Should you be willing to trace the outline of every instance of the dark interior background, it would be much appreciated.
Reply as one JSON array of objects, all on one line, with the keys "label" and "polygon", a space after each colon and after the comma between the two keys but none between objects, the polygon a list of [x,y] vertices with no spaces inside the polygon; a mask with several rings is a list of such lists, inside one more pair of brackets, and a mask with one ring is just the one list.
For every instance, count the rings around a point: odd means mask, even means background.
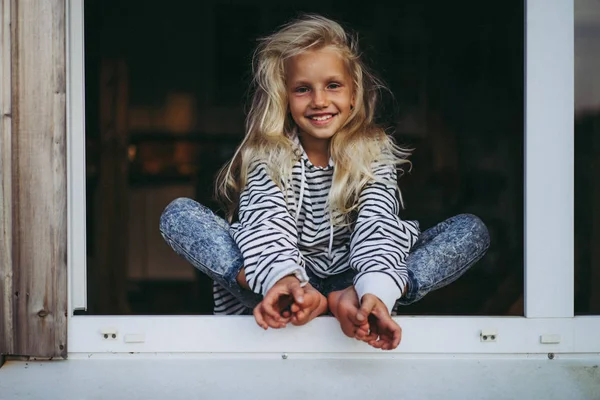
[{"label": "dark interior background", "polygon": [[[406,205],[403,218],[420,220],[423,230],[455,214],[467,212],[480,216],[491,231],[492,244],[487,255],[457,282],[400,311],[411,314],[523,315],[523,248],[524,2],[438,1],[304,1],[247,0],[227,1],[85,0],[87,182],[88,314],[211,314],[212,307],[211,282],[175,256],[161,240],[157,225],[161,209],[176,197],[187,195],[217,210],[212,194],[215,173],[227,161],[242,137],[251,55],[257,40],[301,12],[323,13],[358,32],[364,56],[394,93],[385,99],[379,121],[393,132],[399,143],[414,147],[412,172],[400,179]],[[582,312],[588,311],[587,298],[579,296],[577,305]]]},{"label": "dark interior background", "polygon": [[574,108],[575,114],[575,211],[575,314],[600,314],[600,51],[600,3],[592,0],[574,0],[575,23],[574,28],[574,76],[575,94]]}]

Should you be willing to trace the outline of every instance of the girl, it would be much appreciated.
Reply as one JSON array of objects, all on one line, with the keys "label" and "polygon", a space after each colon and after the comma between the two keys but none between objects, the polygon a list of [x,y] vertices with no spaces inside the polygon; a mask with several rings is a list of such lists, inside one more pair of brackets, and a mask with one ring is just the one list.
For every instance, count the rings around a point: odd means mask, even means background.
[{"label": "girl", "polygon": [[407,162],[408,153],[397,146],[374,121],[378,92],[382,85],[366,68],[360,58],[356,42],[335,22],[314,14],[294,21],[260,42],[253,61],[253,97],[246,123],[246,135],[232,159],[222,170],[217,181],[217,191],[227,206],[230,225],[199,204],[189,199],[176,199],[165,209],[160,222],[161,233],[174,250],[214,280],[215,314],[245,314],[252,311],[258,324],[265,329],[305,324],[317,316],[330,312],[338,319],[344,334],[364,341],[377,348],[394,350],[400,342],[401,329],[390,316],[395,307],[415,302],[429,292],[452,282],[483,256],[489,245],[488,230],[476,216],[460,214],[420,234],[417,222],[400,220],[401,198],[397,183],[396,166]]}]

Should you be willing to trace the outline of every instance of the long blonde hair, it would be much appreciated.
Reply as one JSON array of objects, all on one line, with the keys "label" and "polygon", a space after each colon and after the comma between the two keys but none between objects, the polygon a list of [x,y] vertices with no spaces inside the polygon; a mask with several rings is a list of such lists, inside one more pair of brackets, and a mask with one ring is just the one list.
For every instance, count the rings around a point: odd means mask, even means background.
[{"label": "long blonde hair", "polygon": [[344,60],[352,78],[355,102],[347,121],[333,137],[330,143],[330,155],[335,164],[333,180],[328,200],[331,212],[336,212],[347,218],[350,212],[356,207],[361,190],[370,181],[376,179],[372,170],[374,162],[397,165],[407,162],[408,151],[397,146],[384,130],[375,124],[375,112],[380,90],[385,89],[384,85],[369,71],[360,59],[356,38],[346,33],[339,23],[318,15],[306,15],[283,26],[275,33],[260,40],[253,57],[252,101],[246,120],[245,137],[232,158],[221,170],[217,178],[216,187],[217,197],[227,206],[227,215],[231,220],[237,209],[240,193],[246,185],[251,166],[257,163],[264,163],[273,181],[283,189],[286,181],[291,177],[291,170],[298,157],[293,139],[298,129],[288,111],[288,101],[285,80],[285,60],[309,50],[318,50],[326,47],[336,49]]}]

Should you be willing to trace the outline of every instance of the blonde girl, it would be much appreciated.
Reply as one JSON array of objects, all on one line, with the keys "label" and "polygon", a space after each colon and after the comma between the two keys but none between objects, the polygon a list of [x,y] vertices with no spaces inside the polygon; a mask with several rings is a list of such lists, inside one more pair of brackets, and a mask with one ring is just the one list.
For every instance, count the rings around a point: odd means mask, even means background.
[{"label": "blonde girl", "polygon": [[344,334],[385,350],[397,348],[401,338],[401,329],[391,316],[396,307],[417,301],[426,294],[455,280],[484,255],[489,245],[489,236],[485,225],[474,215],[460,215],[449,219],[422,233],[416,221],[404,221],[398,216],[402,205],[397,182],[397,166],[407,162],[408,153],[399,147],[374,120],[381,83],[362,63],[356,40],[337,23],[321,16],[307,15],[291,22],[260,41],[253,59],[253,98],[246,122],[246,135],[231,160],[222,170],[217,180],[217,193],[226,205],[229,222],[222,220],[205,207],[189,199],[177,199],[166,208],[161,218],[160,232],[174,250],[214,280],[215,314],[253,314],[260,327],[283,328],[288,324],[303,325],[319,315],[330,313],[338,319]]}]

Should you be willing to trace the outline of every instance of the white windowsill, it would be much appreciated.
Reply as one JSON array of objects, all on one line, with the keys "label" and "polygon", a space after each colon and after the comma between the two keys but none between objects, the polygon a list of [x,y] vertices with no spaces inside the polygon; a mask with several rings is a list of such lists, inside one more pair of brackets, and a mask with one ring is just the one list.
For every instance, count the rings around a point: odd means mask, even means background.
[{"label": "white windowsill", "polygon": [[508,359],[501,356],[482,358],[452,357],[444,358],[399,358],[388,355],[380,357],[374,355],[299,357],[292,354],[285,360],[279,355],[217,357],[173,359],[164,354],[159,358],[153,358],[81,359],[62,362],[9,362],[0,369],[0,397],[7,400],[52,399],[205,399],[361,399],[512,399],[568,399],[572,400],[600,398],[600,357],[579,359],[536,357]]},{"label": "white windowsill", "polygon": [[[383,352],[343,335],[336,320],[332,317],[319,317],[306,326],[264,331],[258,327],[251,316],[76,316],[70,318],[68,345],[69,356],[100,354],[156,353],[160,352],[178,354],[291,353],[380,354]],[[400,346],[390,354],[501,354],[596,353],[600,351],[600,317],[553,318],[493,317],[401,317],[395,318],[403,329],[403,337]],[[496,331],[497,337],[494,342],[483,342],[480,336],[482,331]],[[559,335],[561,342],[553,344],[542,344],[541,335]],[[115,332],[116,338],[103,338],[103,332]],[[137,343],[125,342],[133,338]]]}]

